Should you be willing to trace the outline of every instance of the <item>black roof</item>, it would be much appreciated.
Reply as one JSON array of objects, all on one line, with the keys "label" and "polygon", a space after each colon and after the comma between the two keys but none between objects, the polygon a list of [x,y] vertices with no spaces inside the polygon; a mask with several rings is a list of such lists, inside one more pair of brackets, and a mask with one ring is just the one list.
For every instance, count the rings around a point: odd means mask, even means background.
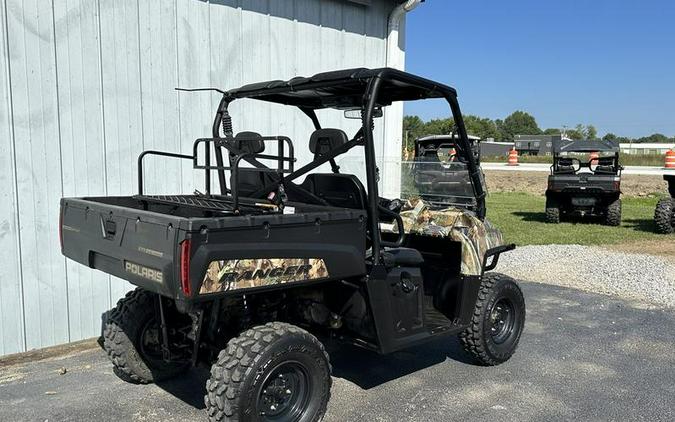
[{"label": "black roof", "polygon": [[286,81],[278,80],[250,84],[227,91],[225,95],[233,99],[242,98],[250,98],[311,109],[330,108],[353,108],[362,106],[364,95],[367,91],[368,84],[373,78],[382,77],[384,86],[380,91],[377,103],[384,106],[396,101],[416,100],[426,98],[441,98],[448,94],[456,97],[456,91],[451,87],[415,75],[391,68],[368,69],[363,67],[319,73],[310,77],[296,77]]},{"label": "black roof", "polygon": [[618,141],[616,142],[608,140],[571,140],[563,139],[561,140],[554,140],[552,146],[552,150],[554,153],[569,152],[579,152],[610,151],[619,152],[619,145]]}]

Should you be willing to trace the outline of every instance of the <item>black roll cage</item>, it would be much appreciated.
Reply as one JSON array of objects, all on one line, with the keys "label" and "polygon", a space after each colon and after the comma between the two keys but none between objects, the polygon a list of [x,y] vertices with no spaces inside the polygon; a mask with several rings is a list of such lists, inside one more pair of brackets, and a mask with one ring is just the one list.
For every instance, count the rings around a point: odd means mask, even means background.
[{"label": "black roll cage", "polygon": [[[365,154],[368,213],[374,263],[380,262],[381,246],[401,246],[402,237],[395,243],[386,242],[381,239],[379,224],[379,212],[388,213],[379,205],[378,176],[373,133],[373,120],[374,110],[397,101],[406,101],[430,98],[444,98],[449,105],[457,129],[457,153],[467,165],[477,202],[476,214],[482,220],[485,216],[485,194],[480,176],[480,171],[469,141],[457,99],[456,91],[451,87],[395,69],[383,68],[379,69],[350,69],[319,74],[309,78],[295,78],[288,81],[272,81],[249,85],[226,92],[215,89],[209,89],[223,94],[213,120],[212,138],[198,139],[193,143],[193,156],[155,151],[145,151],[139,156],[138,165],[139,195],[143,195],[143,158],[150,154],[193,160],[194,167],[205,171],[204,179],[206,196],[211,196],[211,171],[216,170],[221,195],[231,194],[234,202],[234,211],[238,211],[239,196],[236,184],[228,189],[224,171],[231,170],[233,180],[237,179],[241,160],[250,163],[255,171],[276,173],[279,179],[252,194],[251,197],[261,197],[282,184],[285,189],[299,190],[321,204],[328,205],[324,200],[302,189],[293,180],[326,163],[330,163],[333,172],[340,172],[334,158],[357,146],[363,146]],[[293,146],[287,137],[265,137],[264,140],[276,140],[279,146],[280,156],[274,156],[244,152],[235,148],[231,117],[227,109],[234,100],[247,98],[295,106],[310,118],[316,130],[322,128],[315,110],[325,108],[361,108],[362,126],[351,140],[296,170],[294,168]],[[204,165],[197,165],[197,153],[199,144],[205,144]],[[272,170],[257,159],[270,159],[278,161],[278,167]],[[230,166],[225,165],[221,146],[229,152]],[[211,164],[210,142],[214,147],[216,165]],[[283,143],[288,144],[290,156],[283,156]]]},{"label": "black roll cage", "polygon": [[[579,162],[579,170],[582,168],[587,168],[592,171],[592,161],[602,161],[613,160],[611,165],[613,174],[620,175],[623,168],[619,162],[620,150],[618,142],[601,140],[584,140],[580,141],[563,139],[554,141],[552,147],[553,163],[551,167],[551,175],[557,174],[561,171],[560,160],[572,159]],[[586,162],[567,156],[568,153],[594,153],[612,153],[597,159],[590,159]]]}]

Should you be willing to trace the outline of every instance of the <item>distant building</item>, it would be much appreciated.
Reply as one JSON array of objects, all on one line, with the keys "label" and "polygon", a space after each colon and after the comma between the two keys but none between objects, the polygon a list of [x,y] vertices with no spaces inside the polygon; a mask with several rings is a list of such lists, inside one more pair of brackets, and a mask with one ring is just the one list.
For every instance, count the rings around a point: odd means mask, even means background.
[{"label": "distant building", "polygon": [[555,140],[561,140],[563,136],[559,135],[515,135],[514,144],[515,148],[518,152],[519,155],[550,155],[552,144]]},{"label": "distant building", "polygon": [[628,154],[657,154],[661,155],[672,149],[675,150],[675,143],[620,143],[620,149],[621,153]]},{"label": "distant building", "polygon": [[509,152],[514,146],[514,142],[503,142],[485,141],[480,143],[480,149],[482,157],[490,157],[507,156]]}]

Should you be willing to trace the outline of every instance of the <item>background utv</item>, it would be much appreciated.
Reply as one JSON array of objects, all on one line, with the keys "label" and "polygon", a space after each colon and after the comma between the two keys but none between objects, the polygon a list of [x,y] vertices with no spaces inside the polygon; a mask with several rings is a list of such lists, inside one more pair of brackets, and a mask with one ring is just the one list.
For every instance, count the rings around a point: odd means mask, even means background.
[{"label": "background utv", "polygon": [[[494,365],[506,361],[516,350],[524,324],[525,306],[521,290],[511,278],[491,272],[501,253],[514,248],[503,244],[500,233],[485,220],[485,189],[463,122],[454,88],[393,69],[350,69],[279,81],[261,82],[224,92],[214,119],[212,137],[194,141],[192,156],[146,150],[139,158],[139,194],[125,197],[63,198],[61,204],[62,251],[69,259],[128,280],[139,287],[120,301],[105,323],[104,346],[118,376],[134,382],[151,382],[175,376],[197,363],[212,365],[205,398],[207,415],[211,421],[234,420],[317,421],[325,413],[331,385],[329,357],[318,338],[344,341],[378,353],[390,353],[443,335],[458,334],[466,350],[481,364]],[[378,196],[378,175],[373,137],[373,119],[394,101],[445,98],[457,125],[456,157],[466,173],[469,196],[448,195],[443,207],[432,207],[418,197],[391,201]],[[234,135],[228,108],[242,97],[299,108],[315,127],[301,146],[312,151],[314,161],[295,169],[294,144],[288,137],[245,132]],[[144,195],[142,161],[149,154],[193,161],[194,168],[204,170],[204,192],[191,195]],[[350,136],[338,128],[322,128],[316,109],[343,109],[361,119],[361,127]],[[334,158],[355,148],[365,157],[366,186],[354,175],[342,173]],[[323,164],[330,164],[331,173],[309,173]],[[218,194],[212,191],[211,172],[217,173]]]},{"label": "background utv", "polygon": [[[550,223],[559,223],[562,216],[570,215],[585,216],[589,215],[601,218],[603,223],[610,226],[620,226],[621,218],[620,182],[622,167],[619,163],[619,144],[611,141],[576,141],[563,139],[554,141],[552,146],[553,162],[548,180],[548,187],[546,191],[546,221]],[[597,154],[597,158],[591,157],[591,154]]]}]

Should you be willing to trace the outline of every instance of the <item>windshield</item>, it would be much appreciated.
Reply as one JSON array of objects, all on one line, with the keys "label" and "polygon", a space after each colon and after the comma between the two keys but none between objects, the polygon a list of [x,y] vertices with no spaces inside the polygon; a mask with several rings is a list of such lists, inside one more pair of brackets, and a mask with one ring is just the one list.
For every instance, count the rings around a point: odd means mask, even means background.
[{"label": "windshield", "polygon": [[444,154],[445,161],[440,159],[434,160],[423,157],[419,157],[413,161],[405,161],[401,163],[401,196],[404,200],[419,197],[440,206],[455,206],[472,207],[477,206],[467,164],[454,159],[451,154]]}]

